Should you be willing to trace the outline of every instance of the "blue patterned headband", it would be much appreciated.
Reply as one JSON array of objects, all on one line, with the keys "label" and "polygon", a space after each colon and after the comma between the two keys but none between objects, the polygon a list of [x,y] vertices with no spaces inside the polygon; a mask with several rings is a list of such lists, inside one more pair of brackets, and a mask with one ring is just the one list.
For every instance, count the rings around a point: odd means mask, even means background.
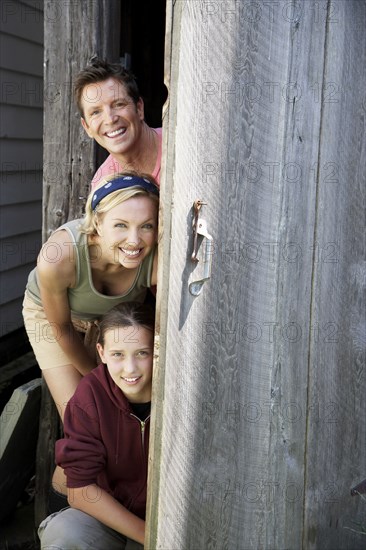
[{"label": "blue patterned headband", "polygon": [[100,201],[104,198],[115,191],[132,187],[136,186],[140,187],[149,192],[159,196],[159,190],[157,186],[149,181],[148,179],[137,176],[121,176],[106,183],[95,191],[92,199],[91,206],[93,212]]}]

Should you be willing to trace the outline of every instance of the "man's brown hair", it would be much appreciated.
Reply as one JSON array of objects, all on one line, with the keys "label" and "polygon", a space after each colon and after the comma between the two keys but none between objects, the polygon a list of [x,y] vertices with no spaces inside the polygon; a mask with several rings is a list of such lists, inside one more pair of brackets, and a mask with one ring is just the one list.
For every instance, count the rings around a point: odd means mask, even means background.
[{"label": "man's brown hair", "polygon": [[100,82],[113,78],[125,86],[127,93],[136,105],[140,98],[140,94],[135,76],[128,70],[124,68],[118,63],[110,63],[95,56],[90,59],[88,64],[77,76],[74,83],[74,96],[81,116],[84,117],[84,114],[81,102],[84,88],[88,85]]}]

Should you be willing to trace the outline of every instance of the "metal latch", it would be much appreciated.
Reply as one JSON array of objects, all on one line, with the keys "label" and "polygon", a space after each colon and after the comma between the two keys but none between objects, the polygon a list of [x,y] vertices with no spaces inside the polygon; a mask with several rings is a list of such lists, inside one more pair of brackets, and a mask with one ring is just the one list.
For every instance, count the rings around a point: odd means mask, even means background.
[{"label": "metal latch", "polygon": [[208,232],[206,220],[200,217],[200,212],[202,205],[207,204],[200,200],[196,200],[193,205],[194,210],[193,231],[193,249],[191,259],[194,263],[199,261],[197,256],[198,252],[198,235],[202,236],[205,240],[204,246],[203,267],[203,277],[189,284],[189,290],[192,295],[197,296],[201,293],[203,285],[211,276],[211,272],[213,241],[212,237]]}]

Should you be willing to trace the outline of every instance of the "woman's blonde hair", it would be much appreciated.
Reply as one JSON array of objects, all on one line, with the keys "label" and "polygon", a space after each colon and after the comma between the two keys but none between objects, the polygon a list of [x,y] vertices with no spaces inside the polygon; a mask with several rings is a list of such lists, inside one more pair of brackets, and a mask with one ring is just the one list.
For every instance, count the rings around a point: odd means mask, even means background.
[{"label": "woman's blonde hair", "polygon": [[101,218],[101,216],[116,206],[137,195],[146,196],[150,198],[158,204],[159,200],[158,196],[138,186],[134,186],[114,191],[101,200],[94,210],[92,208],[92,202],[95,191],[109,182],[121,177],[130,176],[137,176],[148,180],[153,184],[157,186],[155,179],[151,175],[143,174],[131,171],[110,175],[103,179],[93,191],[91,191],[88,197],[85,208],[85,215],[80,227],[80,231],[88,235],[93,235],[97,234],[98,222]]}]

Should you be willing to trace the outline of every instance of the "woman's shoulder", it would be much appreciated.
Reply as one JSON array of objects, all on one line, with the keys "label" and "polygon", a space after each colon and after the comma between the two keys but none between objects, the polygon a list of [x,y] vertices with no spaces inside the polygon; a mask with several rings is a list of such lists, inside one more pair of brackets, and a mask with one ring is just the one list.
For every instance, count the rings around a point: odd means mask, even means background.
[{"label": "woman's shoulder", "polygon": [[77,251],[82,235],[79,230],[81,220],[73,220],[72,222],[68,222],[53,232],[48,239],[43,245],[38,257],[38,269],[45,274],[49,273],[56,276],[64,277],[68,275],[73,275],[75,271],[75,264],[77,257]]}]

